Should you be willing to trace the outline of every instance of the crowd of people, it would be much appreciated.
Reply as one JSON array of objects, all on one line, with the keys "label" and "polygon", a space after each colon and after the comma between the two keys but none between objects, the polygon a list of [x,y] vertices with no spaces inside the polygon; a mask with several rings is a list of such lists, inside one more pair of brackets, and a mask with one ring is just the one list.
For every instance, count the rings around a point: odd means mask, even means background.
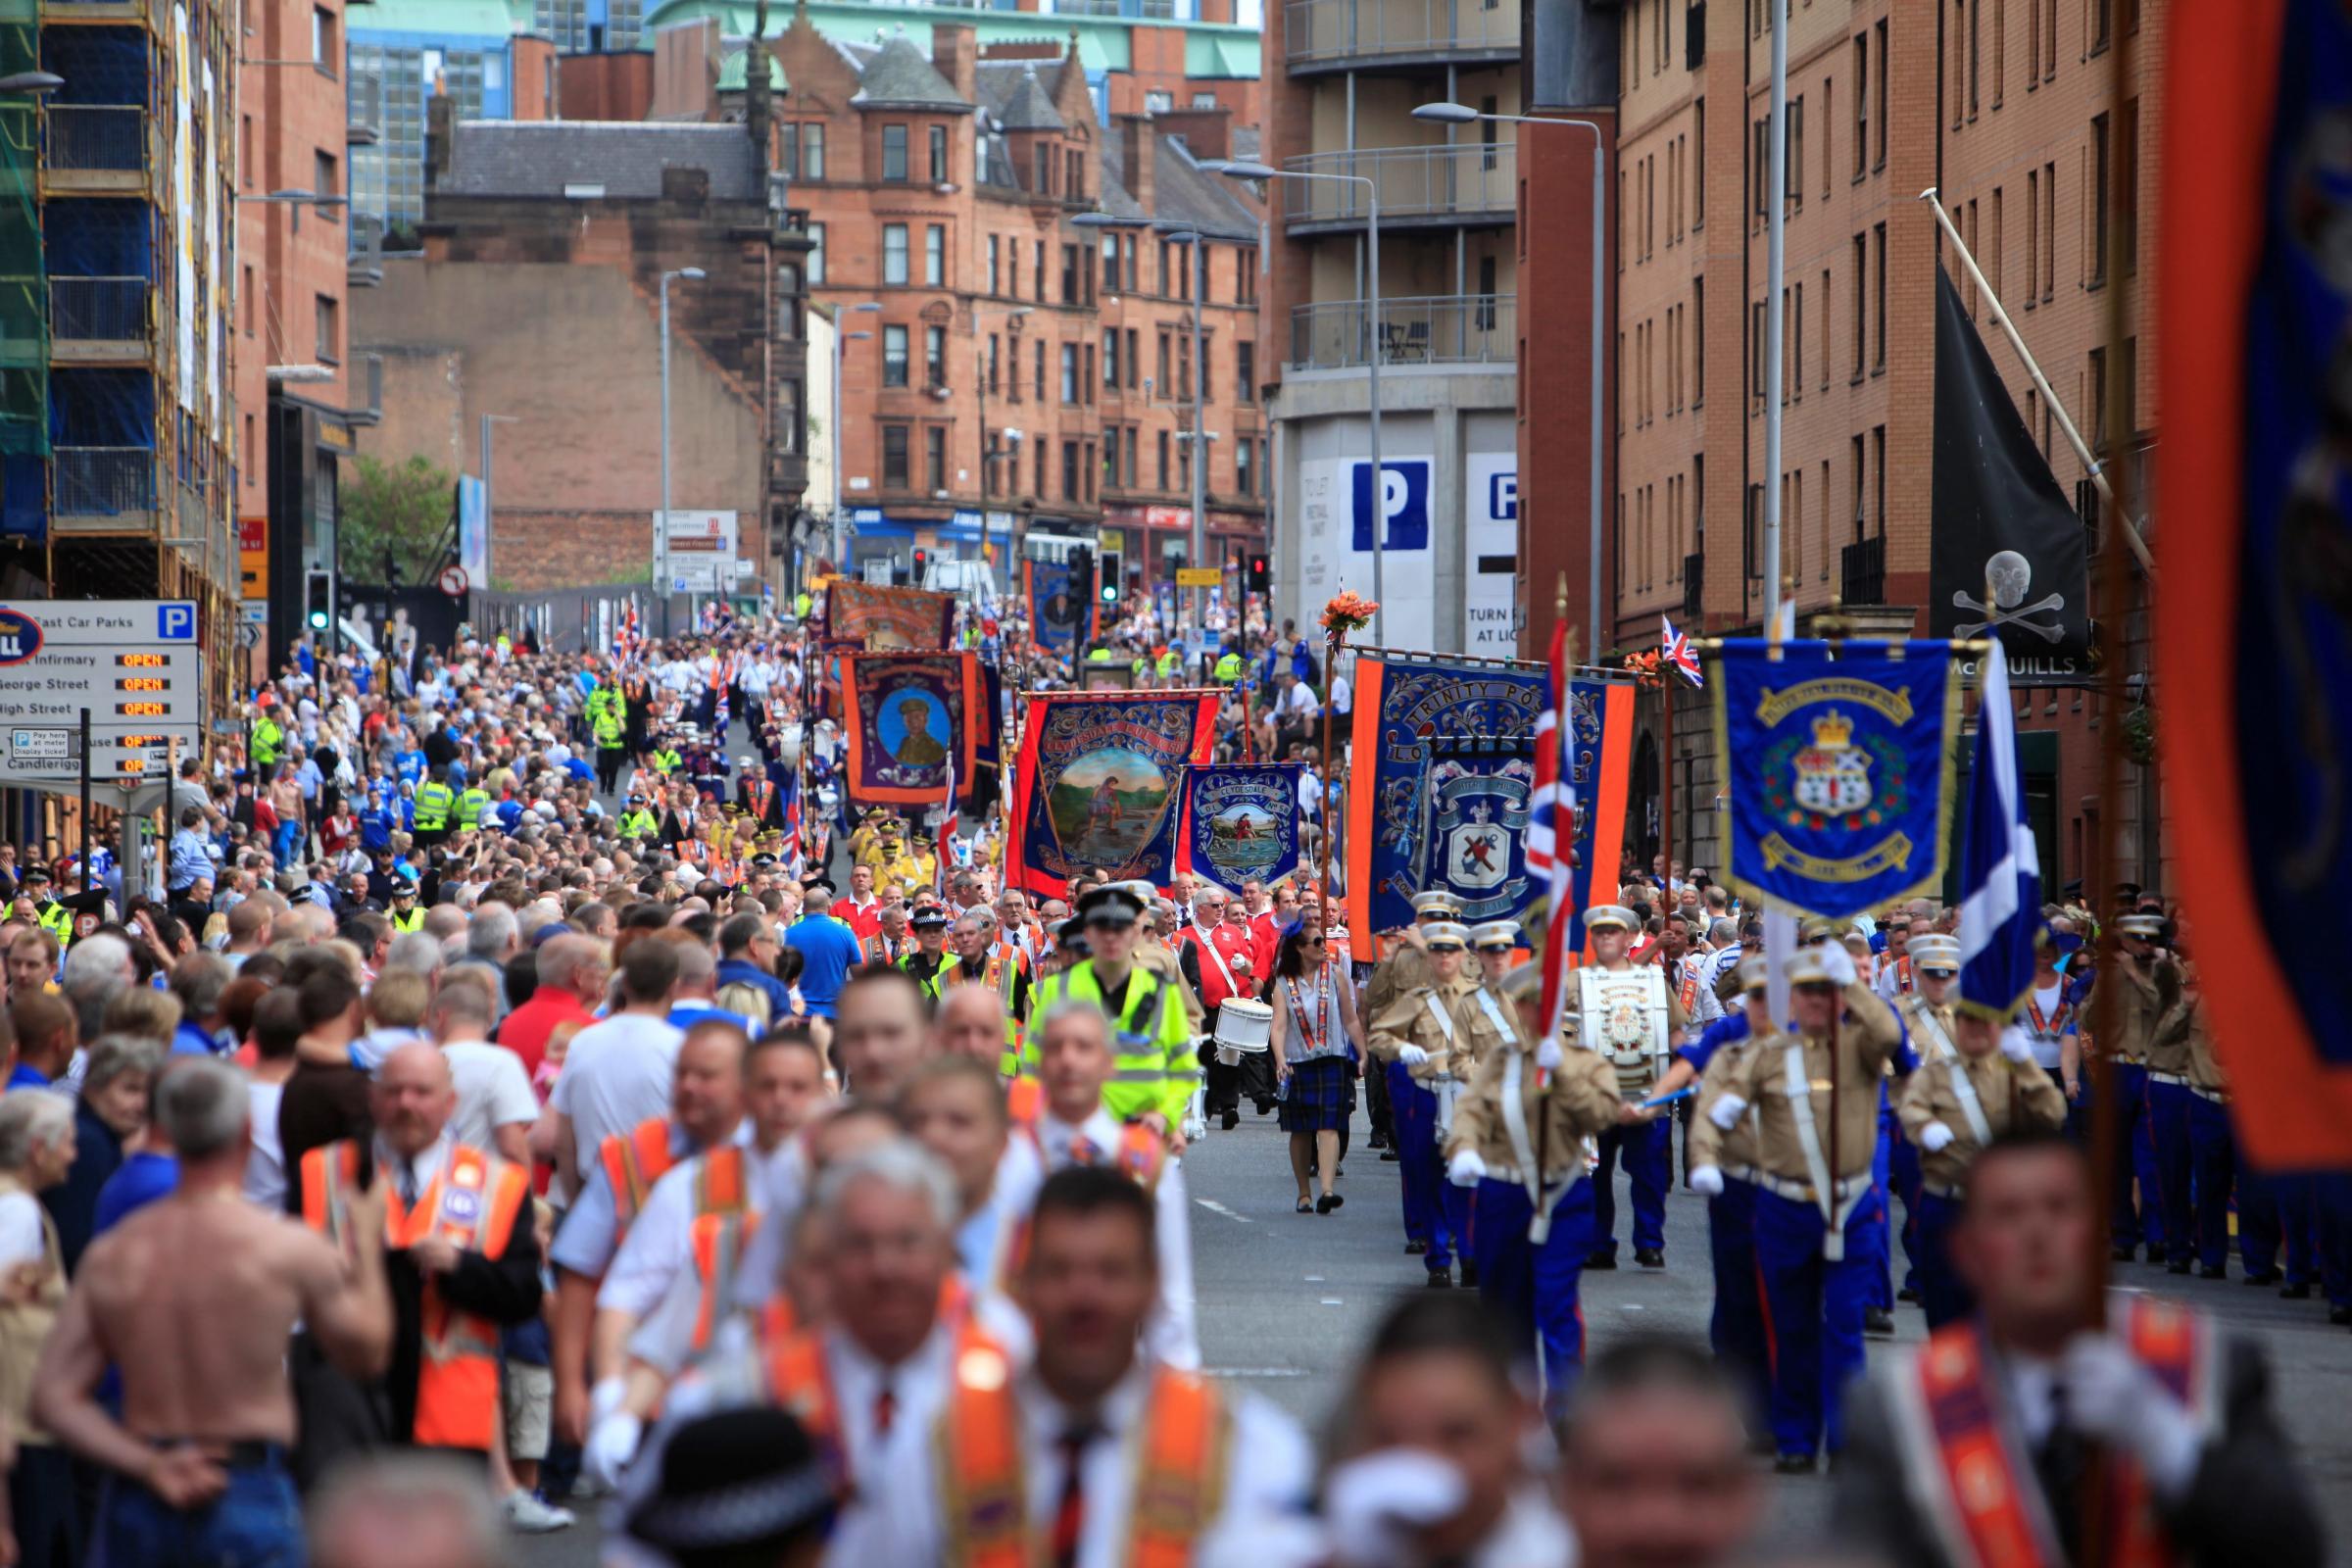
[{"label": "crowd of people", "polygon": [[[1,853],[8,1093],[0,1096],[0,1436],[12,1563],[470,1564],[503,1561],[505,1532],[565,1530],[580,1496],[605,1496],[607,1555],[640,1563],[1705,1564],[1759,1549],[1767,1453],[1785,1473],[1838,1460],[1837,1549],[1862,1560],[1964,1564],[2080,1556],[2082,1478],[2106,1465],[2122,1499],[2093,1523],[2194,1560],[2322,1561],[2317,1516],[2269,1406],[2261,1354],[2148,1298],[2097,1318],[2094,1186],[2080,1138],[2093,1049],[2148,1144],[2110,1224],[2116,1246],[2217,1276],[2233,1183],[2246,1275],[2352,1310],[2343,1219],[2316,1191],[2244,1175],[2199,1107],[2225,1103],[2178,927],[2126,898],[2118,1039],[2089,1033],[2089,911],[2058,909],[2026,1024],[2005,1030],[1951,1007],[1953,913],[1929,904],[1801,935],[1777,1007],[1759,925],[1702,874],[1668,865],[1582,914],[1592,952],[1549,1019],[1526,933],[1430,891],[1405,931],[1348,934],[1312,881],[1142,884],[1084,874],[1043,899],[1004,884],[995,837],[840,801],[823,670],[797,620],[766,616],[579,656],[492,639],[377,662],[301,649],[255,697],[245,750],[189,760],[158,899],[107,865]],[[1384,1312],[1323,1434],[1205,1372],[1185,1156],[1249,1118],[1276,1122],[1263,1159],[1303,1226],[1391,1224],[1347,1191],[1352,1133],[1398,1167],[1404,1250],[1426,1283]],[[1616,1166],[1625,1167],[1632,1263],[1666,1269],[1666,1204],[1706,1201],[1715,1308],[1708,1346],[1622,1335],[1587,1353],[1579,1277],[1617,1265]],[[1219,674],[1275,746],[1306,744],[1292,692],[1337,672],[1273,667],[1310,649],[1286,635]],[[1865,1337],[1916,1299],[1933,1337],[1863,1378]]]}]

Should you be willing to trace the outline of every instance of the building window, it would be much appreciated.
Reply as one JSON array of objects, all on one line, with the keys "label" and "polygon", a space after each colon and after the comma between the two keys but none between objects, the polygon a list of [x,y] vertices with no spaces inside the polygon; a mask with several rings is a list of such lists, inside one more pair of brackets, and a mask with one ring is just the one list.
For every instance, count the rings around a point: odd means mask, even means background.
[{"label": "building window", "polygon": [[[2095,288],[2105,284],[2108,268],[2110,208],[2110,117],[2100,114],[2090,122],[2090,145],[2092,203],[2088,286]],[[2093,0],[2093,13],[2104,19],[2105,5]],[[2098,47],[2105,47],[2105,41],[2102,36]]]},{"label": "building window", "polygon": [[1000,236],[992,233],[987,237],[987,292],[992,296],[1000,293],[1001,272],[1000,264],[1001,243]]},{"label": "building window", "polygon": [[1061,444],[1061,483],[1062,499],[1076,503],[1080,498],[1080,449],[1077,442],[1065,439]]},{"label": "building window", "polygon": [[1041,403],[1046,399],[1047,358],[1047,344],[1041,336],[1033,343],[1033,383],[1035,399]]},{"label": "building window", "polygon": [[928,172],[930,180],[935,184],[948,182],[950,177],[949,134],[946,125],[933,125],[928,128]]},{"label": "building window", "polygon": [[1157,115],[1171,112],[1174,106],[1172,93],[1164,90],[1148,90],[1146,96],[1146,113]]},{"label": "building window", "polygon": [[339,302],[327,295],[318,295],[316,299],[316,347],[318,360],[325,364],[339,364],[341,339],[339,318],[340,311]]},{"label": "building window", "polygon": [[908,162],[908,127],[904,124],[885,124],[882,129],[882,177],[885,181],[904,182],[909,178]]},{"label": "building window", "polygon": [[948,386],[947,368],[947,328],[943,325],[929,325],[924,328],[926,383],[927,388],[942,388]]},{"label": "building window", "polygon": [[336,15],[325,8],[314,7],[312,17],[312,59],[315,66],[329,76],[340,74],[341,52],[338,46],[338,28]]},{"label": "building window", "polygon": [[1172,338],[1170,330],[1163,327],[1158,331],[1155,387],[1162,397],[1172,396],[1173,382],[1170,374],[1172,360]]},{"label": "building window", "polygon": [[1035,298],[1038,303],[1045,303],[1047,296],[1047,241],[1040,239],[1034,242],[1033,260],[1034,266],[1033,271]]},{"label": "building window", "polygon": [[825,149],[826,127],[822,122],[809,122],[801,125],[801,163],[800,177],[806,180],[822,182],[825,178]]},{"label": "building window", "polygon": [[1119,383],[1119,360],[1120,339],[1118,329],[1105,327],[1102,332],[1102,359],[1103,384],[1116,388]]},{"label": "building window", "polygon": [[1253,451],[1255,443],[1253,437],[1242,436],[1235,445],[1236,487],[1240,495],[1246,498],[1255,496]]},{"label": "building window", "polygon": [[1125,328],[1126,388],[1136,390],[1140,384],[1140,359],[1139,344],[1140,340],[1138,328]]},{"label": "building window", "polygon": [[[2119,175],[2120,181],[2119,199],[2123,225],[2123,269],[2128,276],[2137,271],[2137,250],[2139,172],[2139,99],[2133,98],[2125,104]],[[1997,225],[1998,196],[1996,191],[1996,231]]]},{"label": "building window", "polygon": [[1245,340],[1236,343],[1237,402],[1244,405],[1253,404],[1255,400],[1254,343]]},{"label": "building window", "polygon": [[1079,398],[1078,349],[1075,343],[1065,343],[1060,346],[1060,399],[1065,404],[1075,404]]},{"label": "building window", "polygon": [[1118,426],[1106,424],[1102,433],[1102,483],[1104,489],[1116,489],[1120,483],[1119,449],[1121,432]]},{"label": "building window", "polygon": [[908,279],[908,225],[902,223],[884,224],[883,283],[888,284],[906,284]]},{"label": "building window", "polygon": [[1881,223],[1874,226],[1874,257],[1873,289],[1874,335],[1873,373],[1884,372],[1886,360],[1886,298],[1887,280],[1886,224]]},{"label": "building window", "polygon": [[1020,247],[1017,240],[1012,240],[1007,247],[1007,285],[1004,292],[1007,297],[1018,298],[1020,291],[1020,275],[1019,265]]},{"label": "building window", "polygon": [[1693,408],[1703,407],[1705,390],[1705,338],[1704,278],[1698,277],[1692,279],[1691,300],[1689,310],[1693,328],[1691,333],[1692,355],[1692,393],[1689,405]]},{"label": "building window", "polygon": [[254,266],[248,262],[242,269],[243,284],[240,300],[243,309],[244,332],[247,337],[255,336],[258,309],[258,291],[256,283]]},{"label": "building window", "polygon": [[947,488],[947,428],[943,425],[933,424],[925,427],[925,488],[934,493],[944,492]]},{"label": "building window", "polygon": [[990,396],[1000,395],[1000,337],[992,332],[988,339],[987,364],[987,388]]},{"label": "building window", "polygon": [[314,155],[314,178],[313,189],[318,196],[332,196],[340,193],[338,161],[333,155],[323,151],[316,151]]},{"label": "building window", "polygon": [[902,388],[908,385],[909,357],[909,335],[907,326],[894,324],[883,327],[883,383],[885,387]]},{"label": "building window", "polygon": [[1888,23],[1883,20],[1877,23],[1874,30],[1877,74],[1874,80],[1872,113],[1874,139],[1873,170],[1883,169],[1886,161],[1887,139]]},{"label": "building window", "polygon": [[786,454],[798,454],[804,449],[805,422],[802,413],[801,382],[778,378],[775,415],[778,450]]},{"label": "building window", "polygon": [[1074,244],[1066,244],[1061,247],[1061,302],[1065,304],[1079,304],[1080,295],[1079,272],[1079,247]]},{"label": "building window", "polygon": [[909,487],[909,427],[905,424],[883,424],[882,429],[882,484],[885,489],[904,490]]},{"label": "building window", "polygon": [[924,272],[926,285],[935,287],[944,286],[946,268],[946,229],[944,225],[931,224],[926,227]]},{"label": "building window", "polygon": [[1095,345],[1091,342],[1083,345],[1083,364],[1080,381],[1083,399],[1089,406],[1097,401],[1095,392],[1096,355]]},{"label": "building window", "polygon": [[1168,431],[1162,430],[1157,433],[1157,489],[1164,492],[1170,488],[1170,435]]},{"label": "building window", "polygon": [[807,225],[811,245],[807,258],[807,281],[811,288],[826,282],[825,254],[826,225],[820,221]]},{"label": "building window", "polygon": [[1105,234],[1101,241],[1101,284],[1104,291],[1115,292],[1119,285],[1118,254],[1120,239],[1116,234]]},{"label": "building window", "polygon": [[1042,501],[1046,495],[1046,481],[1047,456],[1050,443],[1042,436],[1032,441],[1031,446],[1033,454],[1031,491],[1033,497]]}]

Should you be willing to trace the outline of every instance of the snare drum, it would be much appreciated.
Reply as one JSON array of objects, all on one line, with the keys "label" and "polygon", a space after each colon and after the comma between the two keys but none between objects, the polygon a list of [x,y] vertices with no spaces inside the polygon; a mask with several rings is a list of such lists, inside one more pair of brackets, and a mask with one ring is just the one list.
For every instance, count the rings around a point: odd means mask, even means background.
[{"label": "snare drum", "polygon": [[1273,1010],[1271,1005],[1244,999],[1233,999],[1222,1004],[1219,1009],[1215,1037],[1218,1060],[1225,1065],[1236,1065],[1242,1055],[1269,1052]]}]

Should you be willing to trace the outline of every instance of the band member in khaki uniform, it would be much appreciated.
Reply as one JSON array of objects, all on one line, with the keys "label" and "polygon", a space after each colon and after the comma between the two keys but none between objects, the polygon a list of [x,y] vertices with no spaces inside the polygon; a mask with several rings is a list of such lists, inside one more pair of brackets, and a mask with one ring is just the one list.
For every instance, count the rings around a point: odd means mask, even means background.
[{"label": "band member in khaki uniform", "polygon": [[[1903,960],[1906,983],[1892,1002],[1913,1048],[1924,1062],[1953,1054],[1954,1002],[1960,961],[1958,939],[1931,932],[1909,940]],[[1914,1135],[1898,1121],[1890,1133],[1888,1183],[1890,1195],[1901,1200],[1904,1216],[1900,1234],[1907,1265],[1900,1299],[1923,1300],[1921,1218],[1921,1156]]]},{"label": "band member in khaki uniform", "polygon": [[1770,1416],[1782,1473],[1811,1471],[1825,1435],[1833,1454],[1843,1445],[1842,1413],[1824,1396],[1864,1365],[1862,1332],[1873,1262],[1864,1233],[1879,1221],[1886,1201],[1873,1175],[1883,1073],[1890,1058],[1905,1077],[1917,1065],[1890,1012],[1856,978],[1851,958],[1839,945],[1803,948],[1787,961],[1796,1030],[1764,1041],[1732,1071],[1693,1120],[1690,1187],[1712,1198],[1724,1192],[1722,1137],[1753,1108],[1757,1111],[1755,1226],[1756,1257],[1772,1352]]},{"label": "band member in khaki uniform", "polygon": [[[1404,991],[1428,982],[1427,952],[1421,945],[1420,927],[1436,920],[1459,920],[1460,905],[1450,892],[1435,888],[1412,897],[1416,924],[1391,934],[1386,944],[1368,938],[1366,956],[1374,958],[1374,968],[1357,1003],[1359,1018],[1374,1018]],[[1366,1071],[1367,1102],[1373,1129],[1372,1146],[1384,1149],[1383,1160],[1394,1161],[1401,1159],[1401,1142],[1395,1125],[1394,1095],[1395,1079],[1389,1071]],[[1408,1190],[1404,1202],[1409,1250],[1425,1250],[1431,1234],[1430,1209]]]},{"label": "band member in khaki uniform", "polygon": [[[1682,1004],[1668,993],[1664,971],[1657,963],[1632,964],[1626,955],[1640,923],[1629,908],[1609,904],[1589,909],[1583,919],[1594,958],[1575,972],[1573,1040],[1609,1059],[1617,1072],[1621,1097],[1633,1103],[1652,1096],[1668,1070],[1672,1047],[1681,1039],[1687,1020]],[[1622,1158],[1632,1191],[1634,1256],[1643,1268],[1662,1268],[1666,1196],[1672,1180],[1672,1121],[1666,1118],[1645,1119],[1603,1132],[1598,1141],[1594,1188],[1593,1248],[1586,1266],[1598,1269],[1616,1268],[1614,1170]]]},{"label": "band member in khaki uniform", "polygon": [[2195,966],[2184,959],[2180,962],[2181,998],[2158,1024],[2158,1052],[2177,1051],[2182,1065],[2188,1096],[2189,1155],[2194,1179],[2194,1202],[2190,1222],[2199,1275],[2210,1280],[2227,1277],[2230,1200],[2239,1166],[2230,1117],[2229,1084],[2215,1056]]},{"label": "band member in khaki uniform", "polygon": [[[2117,984],[2123,988],[2114,1041],[2092,1041],[2092,1047],[2108,1054],[2112,1069],[2107,1076],[2118,1099],[2118,1123],[2125,1135],[2117,1141],[2111,1232],[2114,1260],[2131,1261],[2144,1239],[2151,1263],[2169,1250],[2159,1194],[2162,1182],[2148,1120],[2148,1054],[2157,1022],[2177,995],[2178,970],[2159,945],[2164,936],[2164,920],[2153,914],[2126,914],[2116,922],[2121,948],[2120,962],[2097,969],[2094,984]],[[2145,1199],[2134,1201],[2134,1177]],[[2093,1011],[2085,1001],[2083,1014]]]},{"label": "band member in khaki uniform", "polygon": [[[1957,943],[1947,937],[1915,938],[1911,944],[1921,994],[1905,1001],[1912,1013],[1912,1039],[1924,1060],[1899,1099],[1897,1107],[1907,1145],[1919,1150],[1918,1241],[1915,1252],[1922,1299],[1931,1331],[1970,1314],[1975,1303],[1947,1254],[1949,1236],[1962,1211],[1968,1166],[1994,1138],[2019,1127],[2054,1131],[2066,1121],[2065,1096],[2036,1063],[2032,1036],[2020,1027],[1931,1003],[1928,996],[1938,989],[1931,964],[1958,961]],[[1922,952],[1933,944],[1950,944],[1951,954]]]},{"label": "band member in khaki uniform", "polygon": [[[1510,1312],[1541,1341],[1546,1415],[1563,1420],[1584,1359],[1584,1331],[1578,1300],[1579,1279],[1592,1242],[1592,1185],[1586,1168],[1590,1140],[1626,1119],[1615,1069],[1596,1053],[1562,1050],[1556,1037],[1539,1040],[1540,967],[1530,963],[1504,975],[1497,986],[1483,991],[1508,1021],[1508,1032],[1482,1060],[1457,1105],[1447,1150],[1449,1185],[1475,1193],[1476,1277],[1484,1299]],[[1478,927],[1482,941],[1509,921]]]},{"label": "band member in khaki uniform", "polygon": [[[1369,1050],[1388,1068],[1406,1195],[1407,1251],[1423,1251],[1428,1286],[1451,1288],[1453,1253],[1467,1238],[1468,1196],[1443,1180],[1441,1146],[1451,1123],[1453,1102],[1472,1065],[1472,1048],[1462,1019],[1470,994],[1478,989],[1477,981],[1461,972],[1469,932],[1456,921],[1436,921],[1421,928],[1430,979],[1396,996],[1383,1012],[1374,1015]],[[1410,1236],[1416,1197],[1426,1206],[1431,1232],[1425,1246]],[[1465,1272],[1474,1284],[1475,1263],[1465,1260]]]}]

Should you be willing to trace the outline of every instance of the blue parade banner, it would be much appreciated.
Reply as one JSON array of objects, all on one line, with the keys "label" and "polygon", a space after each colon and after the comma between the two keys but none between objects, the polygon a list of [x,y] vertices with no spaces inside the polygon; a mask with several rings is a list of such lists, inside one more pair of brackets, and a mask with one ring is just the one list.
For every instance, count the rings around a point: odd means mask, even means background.
[{"label": "blue parade banner", "polygon": [[1022,562],[1023,577],[1022,589],[1032,636],[1038,645],[1057,654],[1071,655],[1078,643],[1090,635],[1091,610],[1088,585],[1075,583],[1069,563],[1031,559]]},{"label": "blue parade banner", "polygon": [[1525,869],[1524,834],[1533,776],[1534,728],[1547,702],[1542,665],[1415,656],[1366,649],[1356,656],[1351,772],[1348,782],[1348,893],[1350,930],[1368,935],[1410,925],[1412,895],[1431,888],[1446,888],[1485,911],[1476,918],[1517,917],[1536,891]]},{"label": "blue parade banner", "polygon": [[1948,643],[1842,643],[1738,640],[1721,644],[1715,692],[1715,744],[1727,769],[1729,878],[1741,894],[1797,913],[1842,918],[1936,890],[1943,877],[1954,792],[1962,691]]},{"label": "blue parade banner", "polygon": [[1246,881],[1255,879],[1269,886],[1297,872],[1300,863],[1298,790],[1299,764],[1226,764],[1193,767],[1186,773],[1184,824],[1179,838],[1178,868],[1218,885],[1238,898]]}]

